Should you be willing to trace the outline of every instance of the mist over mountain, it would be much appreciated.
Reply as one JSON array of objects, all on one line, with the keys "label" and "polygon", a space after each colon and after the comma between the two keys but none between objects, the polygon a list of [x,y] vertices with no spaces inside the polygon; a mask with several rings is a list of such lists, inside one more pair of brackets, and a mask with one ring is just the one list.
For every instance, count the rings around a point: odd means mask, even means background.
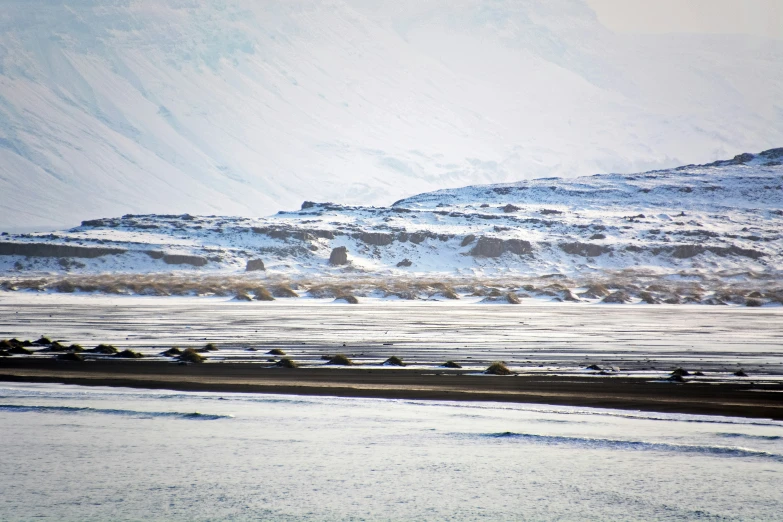
[{"label": "mist over mountain", "polygon": [[618,35],[606,30],[583,1],[397,1],[392,4],[365,0],[218,1],[164,0],[5,1],[0,14],[0,222],[5,228],[71,226],[84,219],[129,213],[183,213],[257,216],[296,206],[304,199],[366,205],[385,204],[421,192],[480,183],[501,183],[546,176],[572,177],[601,172],[635,172],[731,157],[738,151],[770,149],[783,143],[783,42],[746,36]]}]

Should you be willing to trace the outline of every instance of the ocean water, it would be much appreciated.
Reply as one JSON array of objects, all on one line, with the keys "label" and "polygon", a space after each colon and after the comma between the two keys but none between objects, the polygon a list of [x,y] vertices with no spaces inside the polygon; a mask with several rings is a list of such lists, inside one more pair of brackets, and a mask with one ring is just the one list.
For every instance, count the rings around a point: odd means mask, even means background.
[{"label": "ocean water", "polygon": [[53,385],[0,383],[0,520],[706,520],[783,520],[783,422],[760,420],[551,406],[237,394],[193,393]]}]

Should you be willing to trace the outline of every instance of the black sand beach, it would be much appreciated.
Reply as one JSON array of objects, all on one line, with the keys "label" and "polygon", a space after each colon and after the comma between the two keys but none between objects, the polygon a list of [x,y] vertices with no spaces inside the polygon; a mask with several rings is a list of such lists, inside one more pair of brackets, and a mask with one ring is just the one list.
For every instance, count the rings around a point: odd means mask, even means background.
[{"label": "black sand beach", "polygon": [[20,358],[0,359],[0,381],[58,383],[95,386],[107,386],[198,391],[284,394],[424,400],[486,401],[563,405],[675,413],[718,415],[783,420],[783,384],[732,383],[675,383],[645,380],[640,378],[536,375],[490,376],[457,370],[435,369],[428,370],[357,367],[353,368],[308,368],[288,369],[238,363],[221,363],[185,365],[156,361],[114,360],[82,362],[69,362],[46,359]]}]

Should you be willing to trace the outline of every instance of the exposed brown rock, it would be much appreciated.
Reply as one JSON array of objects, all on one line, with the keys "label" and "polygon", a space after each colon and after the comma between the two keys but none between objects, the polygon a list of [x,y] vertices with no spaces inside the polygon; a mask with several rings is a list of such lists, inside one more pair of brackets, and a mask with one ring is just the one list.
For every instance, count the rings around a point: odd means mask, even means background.
[{"label": "exposed brown rock", "polygon": [[0,255],[14,255],[34,257],[59,257],[66,258],[70,257],[79,258],[95,258],[109,255],[124,254],[128,250],[117,248],[89,247],[36,243],[18,243],[2,242],[0,245]]},{"label": "exposed brown rock", "polygon": [[485,237],[481,237],[469,254],[478,257],[500,257],[504,252],[509,252],[520,255],[532,253],[532,247],[530,242],[522,240],[516,239],[503,240],[498,238]]},{"label": "exposed brown rock", "polygon": [[334,265],[344,265],[348,264],[347,249],[344,245],[333,249],[330,255],[329,264]]},{"label": "exposed brown rock", "polygon": [[565,252],[572,255],[579,255],[585,257],[595,257],[611,252],[611,248],[606,246],[594,244],[578,242],[573,242],[571,243],[562,243],[558,246]]},{"label": "exposed brown rock", "polygon": [[246,271],[250,272],[251,271],[265,271],[265,266],[263,260],[258,259],[247,260]]},{"label": "exposed brown rock", "polygon": [[197,267],[203,266],[207,264],[208,260],[204,257],[188,255],[177,255],[171,254],[169,255],[164,255],[163,260],[166,264],[179,265],[185,264]]},{"label": "exposed brown rock", "polygon": [[386,246],[391,244],[394,240],[394,236],[390,234],[386,233],[372,232],[364,232],[359,234],[358,234],[357,238],[363,242],[370,245],[379,246]]}]

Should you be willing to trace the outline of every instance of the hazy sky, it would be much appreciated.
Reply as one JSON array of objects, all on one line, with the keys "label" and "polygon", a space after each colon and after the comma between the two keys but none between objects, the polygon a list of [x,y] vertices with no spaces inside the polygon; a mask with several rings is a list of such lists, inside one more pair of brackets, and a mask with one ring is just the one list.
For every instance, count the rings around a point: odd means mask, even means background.
[{"label": "hazy sky", "polygon": [[783,0],[588,0],[603,24],[616,32],[649,33],[684,32],[711,33],[742,33],[783,39]]}]

